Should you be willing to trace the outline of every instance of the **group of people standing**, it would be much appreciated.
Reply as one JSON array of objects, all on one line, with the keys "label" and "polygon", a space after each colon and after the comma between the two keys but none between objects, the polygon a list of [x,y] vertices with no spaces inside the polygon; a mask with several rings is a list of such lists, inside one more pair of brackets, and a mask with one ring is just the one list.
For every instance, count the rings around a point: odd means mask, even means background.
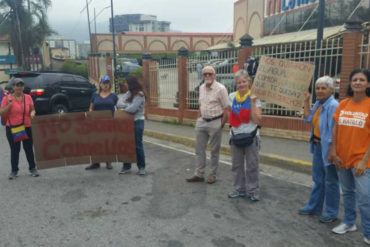
[{"label": "group of people standing", "polygon": [[[261,103],[256,96],[251,93],[251,78],[246,70],[239,70],[235,75],[235,80],[237,91],[228,95],[225,86],[215,80],[216,76],[214,68],[210,66],[205,66],[202,71],[202,78],[204,82],[199,89],[199,105],[198,116],[195,129],[196,133],[196,157],[197,155],[196,167],[194,175],[186,179],[187,182],[201,182],[205,181],[206,154],[206,149],[208,142],[210,143],[211,153],[210,171],[206,181],[209,184],[216,182],[216,174],[219,161],[219,153],[221,142],[222,130],[228,120],[231,127],[230,133],[231,137],[230,141],[232,160],[232,169],[234,189],[228,196],[229,198],[246,197],[253,201],[257,201],[260,199],[259,186],[259,159],[260,141],[258,127],[262,118]],[[240,137],[247,136],[248,142],[244,143],[235,142],[234,136]]]},{"label": "group of people standing", "polygon": [[[343,222],[331,230],[335,233],[340,234],[356,230],[356,203],[360,209],[361,223],[365,243],[370,244],[370,70],[358,69],[350,74],[350,83],[348,89],[348,98],[339,103],[333,98],[334,80],[326,75],[315,82],[316,103],[310,108],[310,93],[306,93],[304,103],[304,121],[312,124],[310,150],[313,154],[312,171],[313,187],[307,204],[298,211],[302,215],[317,215],[322,223],[337,221],[339,206],[341,185],[344,210]],[[259,154],[260,148],[259,125],[262,119],[261,102],[251,91],[252,79],[246,70],[239,70],[235,75],[236,92],[228,94],[225,86],[215,80],[216,76],[214,68],[206,65],[202,70],[202,78],[204,82],[199,89],[199,105],[198,116],[195,128],[196,134],[196,168],[193,176],[186,179],[187,182],[200,182],[215,183],[218,165],[222,133],[225,124],[229,120],[233,183],[234,190],[228,194],[229,198],[246,197],[253,201],[260,201],[259,174]],[[36,115],[32,99],[29,95],[23,93],[25,83],[17,77],[13,82],[13,93],[2,100],[0,114],[6,121],[6,134],[11,152],[11,172],[8,179],[14,179],[18,174],[18,164],[21,141],[25,151],[31,175],[35,177],[39,176],[34,159],[31,126],[31,119]],[[144,116],[145,96],[141,85],[135,77],[127,77],[128,90],[120,99],[111,90],[111,82],[109,76],[102,76],[99,86],[99,91],[91,97],[90,111],[111,110],[113,115],[115,110],[122,110],[134,115],[134,125],[138,175],[145,175],[145,157],[143,145]],[[211,149],[210,171],[205,181],[206,149],[209,141]],[[18,134],[13,131],[14,126],[24,126],[25,138],[20,141],[15,141]],[[119,174],[131,172],[131,163],[124,163]],[[101,165],[98,163],[87,166],[85,170],[98,169]],[[112,164],[106,163],[106,169],[112,169]]]},{"label": "group of people standing", "polygon": [[310,95],[306,93],[304,112],[305,121],[312,124],[310,148],[313,154],[312,175],[314,183],[308,203],[298,211],[300,215],[318,215],[321,222],[325,223],[334,222],[338,219],[340,196],[339,186],[341,186],[344,209],[344,216],[342,222],[331,230],[335,233],[342,234],[357,230],[356,219],[357,204],[360,211],[362,228],[365,243],[370,245],[370,71],[365,69],[356,69],[350,75],[350,84],[347,91],[349,98],[342,100],[339,104],[333,97],[334,82],[332,78],[326,76],[318,79],[315,85],[315,91],[317,98],[315,105],[310,110]]},{"label": "group of people standing", "polygon": [[[311,93],[306,93],[304,103],[304,121],[312,124],[310,144],[310,150],[313,154],[312,171],[312,176],[314,183],[308,203],[298,211],[300,215],[318,215],[320,222],[327,223],[337,221],[340,199],[340,185],[343,193],[344,215],[342,223],[332,229],[334,233],[341,234],[357,230],[356,223],[356,203],[360,209],[361,223],[365,243],[370,245],[370,71],[365,69],[353,71],[350,75],[350,82],[347,93],[349,97],[339,103],[333,98],[334,82],[332,78],[325,76],[318,79],[315,84],[316,101],[311,110],[310,103]],[[225,124],[229,119],[233,183],[234,191],[228,194],[229,198],[247,197],[254,202],[260,200],[259,177],[259,160],[260,140],[258,130],[262,117],[260,100],[250,91],[252,80],[246,70],[239,70],[235,75],[235,82],[237,90],[228,96],[226,88],[216,80],[215,70],[208,66],[202,69],[202,77],[204,81],[199,90],[199,110],[195,129],[196,133],[196,168],[194,174],[185,180],[189,182],[206,182],[210,184],[215,183],[221,142],[221,133]],[[206,154],[206,148],[209,141],[211,152],[210,170],[207,180],[205,180]]]},{"label": "group of people standing", "polygon": [[[111,85],[110,78],[106,75],[101,78],[101,80],[98,93],[93,93],[91,101],[89,111],[111,110],[113,115],[116,109],[121,110],[134,115],[134,131],[136,150],[138,173],[140,175],[146,175],[145,164],[145,155],[143,145],[144,119],[145,96],[141,85],[138,81],[136,77],[128,76],[126,79],[128,87],[128,91],[119,99],[116,94],[111,92]],[[131,163],[124,163],[119,174],[129,173],[131,170]],[[85,168],[87,170],[97,169],[101,167],[99,163],[94,163]],[[114,167],[108,162],[106,164],[106,168],[111,169]]]},{"label": "group of people standing", "polygon": [[[3,121],[6,125],[6,134],[11,152],[11,172],[8,177],[11,181],[18,176],[19,166],[18,168],[20,147],[22,141],[29,166],[30,175],[34,177],[39,177],[35,162],[33,148],[33,143],[31,127],[31,120],[35,115],[35,109],[31,96],[23,93],[24,89],[24,81],[19,78],[15,78],[12,82],[12,93],[3,97],[0,110],[0,115]],[[143,146],[144,116],[145,96],[141,85],[138,81],[136,77],[130,76],[126,78],[128,86],[128,91],[119,99],[116,94],[111,92],[111,79],[105,74],[101,79],[98,92],[92,95],[89,111],[111,110],[113,115],[115,110],[122,110],[130,114],[134,115],[134,122],[135,138],[138,173],[140,175],[145,175],[145,155]],[[119,174],[124,174],[130,172],[131,168],[131,163],[124,163]],[[94,163],[85,168],[86,170],[97,169],[100,167],[100,163]],[[113,169],[111,163],[107,162],[106,169]],[[21,128],[21,132],[16,132]]]}]

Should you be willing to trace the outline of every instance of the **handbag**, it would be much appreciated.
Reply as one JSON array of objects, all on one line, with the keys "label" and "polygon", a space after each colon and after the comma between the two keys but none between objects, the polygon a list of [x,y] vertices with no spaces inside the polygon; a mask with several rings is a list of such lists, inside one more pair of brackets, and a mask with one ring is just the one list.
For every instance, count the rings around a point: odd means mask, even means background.
[{"label": "handbag", "polygon": [[25,112],[25,95],[24,97],[24,104],[23,119],[21,124],[17,125],[12,125],[10,119],[11,118],[8,118],[10,130],[11,130],[12,135],[14,143],[24,140],[28,139],[29,138],[26,132],[24,124]]},{"label": "handbag", "polygon": [[251,145],[252,144],[257,132],[258,127],[256,127],[256,129],[250,133],[245,133],[237,134],[235,135],[231,129],[231,133],[232,133],[229,143],[239,147],[247,147]]}]

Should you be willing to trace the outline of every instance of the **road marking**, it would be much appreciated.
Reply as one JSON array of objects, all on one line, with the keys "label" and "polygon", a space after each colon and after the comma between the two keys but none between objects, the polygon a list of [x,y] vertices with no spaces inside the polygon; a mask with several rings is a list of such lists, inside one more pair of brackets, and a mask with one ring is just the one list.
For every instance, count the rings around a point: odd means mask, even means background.
[{"label": "road marking", "polygon": [[[168,149],[174,150],[175,151],[184,153],[195,156],[196,154],[193,152],[191,152],[173,147],[163,144],[147,140],[144,140],[144,143],[145,142],[162,147]],[[289,183],[302,186],[309,188],[311,188],[311,186],[310,186],[296,182],[290,181],[288,180],[275,177],[271,174],[261,171],[260,170],[260,174],[276,179],[283,181],[289,182]],[[219,160],[219,162],[229,166],[233,165],[230,162],[222,160]],[[208,157],[207,155],[207,159],[209,159]]]}]

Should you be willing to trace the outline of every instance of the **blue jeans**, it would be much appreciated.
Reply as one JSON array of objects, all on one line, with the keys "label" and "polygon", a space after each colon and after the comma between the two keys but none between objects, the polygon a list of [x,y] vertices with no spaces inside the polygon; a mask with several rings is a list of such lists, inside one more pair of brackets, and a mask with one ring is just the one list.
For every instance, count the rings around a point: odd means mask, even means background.
[{"label": "blue jeans", "polygon": [[326,205],[323,215],[332,218],[338,218],[338,213],[340,198],[339,184],[338,179],[338,175],[336,169],[334,165],[325,166],[323,160],[322,156],[321,143],[315,143],[314,148],[312,170],[312,178],[314,183],[309,200],[308,204],[303,207],[302,210],[311,212],[315,215],[322,215],[324,200]]},{"label": "blue jeans", "polygon": [[[137,120],[134,122],[135,140],[136,149],[137,165],[138,169],[145,169],[145,157],[143,143],[143,142],[144,120]],[[124,168],[127,169],[131,169],[131,163],[124,163]]]},{"label": "blue jeans", "polygon": [[361,224],[364,235],[368,238],[370,238],[370,168],[366,169],[366,174],[359,177],[354,176],[354,169],[352,168],[347,170],[343,169],[340,171],[338,173],[343,193],[344,213],[343,223],[350,225],[356,224],[356,200],[360,210],[361,220]]}]

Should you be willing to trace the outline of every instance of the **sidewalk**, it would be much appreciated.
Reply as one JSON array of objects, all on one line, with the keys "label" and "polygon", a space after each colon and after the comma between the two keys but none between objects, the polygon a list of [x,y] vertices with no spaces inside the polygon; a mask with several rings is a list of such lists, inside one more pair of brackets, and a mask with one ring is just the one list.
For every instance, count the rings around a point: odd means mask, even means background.
[{"label": "sidewalk", "polygon": [[[309,152],[309,142],[299,141],[281,138],[261,136],[261,148],[260,157],[261,163],[271,165],[277,166],[302,172],[311,173],[311,166],[312,156]],[[194,127],[164,123],[155,121],[147,120],[145,123],[145,130],[144,135],[168,141],[182,144],[187,146],[194,147],[195,139],[195,134]],[[226,130],[223,131],[221,153],[226,154],[230,154],[229,139],[229,132]]]}]

